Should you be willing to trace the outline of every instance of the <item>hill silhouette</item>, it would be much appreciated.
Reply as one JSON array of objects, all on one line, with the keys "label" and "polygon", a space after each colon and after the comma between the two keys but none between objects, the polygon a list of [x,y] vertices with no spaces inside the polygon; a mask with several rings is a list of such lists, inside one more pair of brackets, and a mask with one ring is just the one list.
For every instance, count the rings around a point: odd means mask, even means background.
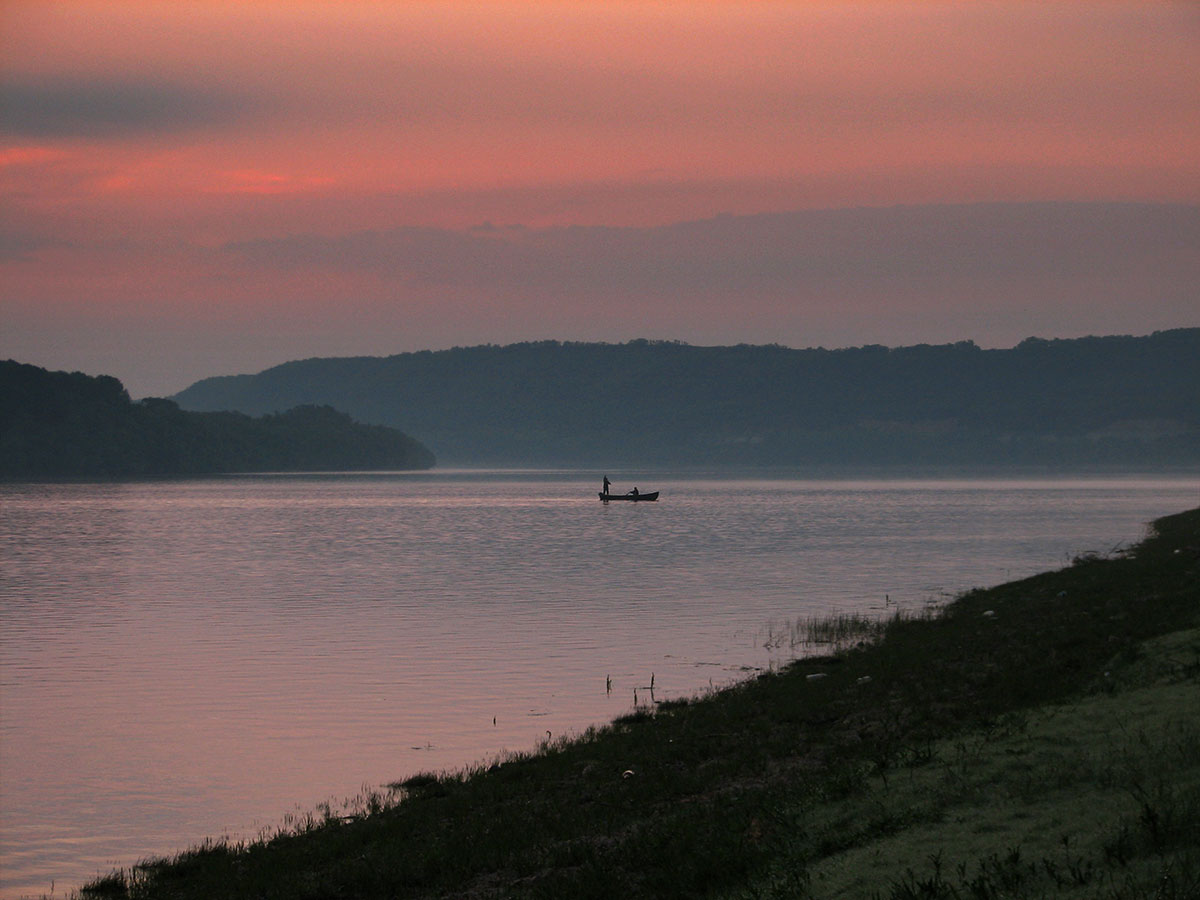
[{"label": "hill silhouette", "polygon": [[257,374],[204,379],[175,396],[182,408],[263,414],[301,404],[330,404],[364,421],[403,427],[429,445],[444,463],[753,464],[920,464],[1163,465],[1200,463],[1200,327],[1136,337],[1120,336],[1057,340],[1028,339],[1013,349],[984,350],[970,342],[891,348],[875,346],[835,350],[755,346],[706,347],[642,340],[619,344],[541,342],[407,353],[386,357],[308,359],[280,365]]},{"label": "hill silhouette", "polygon": [[172,400],[151,398],[134,403],[117,378],[51,371],[9,360],[0,362],[0,478],[143,476],[226,472],[430,468],[435,457],[422,444],[391,428],[358,424],[347,415],[326,406],[301,405],[286,412],[255,418],[236,412],[203,413],[183,411]]}]

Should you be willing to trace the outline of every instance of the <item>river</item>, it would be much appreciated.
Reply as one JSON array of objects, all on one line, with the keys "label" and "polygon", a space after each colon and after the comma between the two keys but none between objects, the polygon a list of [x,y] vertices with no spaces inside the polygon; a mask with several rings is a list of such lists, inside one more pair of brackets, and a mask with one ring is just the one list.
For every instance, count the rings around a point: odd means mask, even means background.
[{"label": "river", "polygon": [[[601,473],[564,471],[434,471],[425,473],[289,475],[110,483],[0,484],[0,898],[65,892],[97,874],[216,836],[252,837],[300,812],[421,771],[467,766],[614,718],[639,704],[706,691],[786,661],[794,650],[771,639],[798,617],[842,611],[876,615],[943,602],[954,594],[1064,565],[1077,553],[1107,553],[1142,538],[1148,520],[1200,504],[1200,476],[824,478],[637,472],[637,487],[662,492],[658,503],[599,503]],[[635,485],[631,473],[609,472],[617,492]]]}]

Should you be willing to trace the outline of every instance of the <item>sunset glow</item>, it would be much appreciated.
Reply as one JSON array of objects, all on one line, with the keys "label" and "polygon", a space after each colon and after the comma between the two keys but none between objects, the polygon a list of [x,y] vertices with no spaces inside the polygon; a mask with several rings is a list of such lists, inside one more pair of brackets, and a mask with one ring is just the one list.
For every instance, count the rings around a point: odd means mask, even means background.
[{"label": "sunset glow", "polygon": [[[0,190],[4,205],[0,357],[118,375],[137,393],[170,393],[205,375],[257,369],[298,356],[385,353],[457,344],[542,338],[622,340],[646,335],[710,343],[776,340],[796,346],[973,339],[994,346],[1032,334],[1063,336],[1197,324],[1200,299],[1185,286],[1195,273],[1200,167],[1200,9],[1192,3],[685,2],[101,3],[13,0],[0,9]],[[834,295],[800,271],[758,295],[733,278],[726,293],[695,294],[661,274],[648,282],[605,270],[608,242],[648,228],[668,259],[686,237],[668,230],[677,223],[810,210],[1030,202],[1185,205],[1180,246],[1166,250],[1149,291],[1129,272],[1118,272],[1121,294],[1098,292],[1085,273],[975,282],[938,289],[896,276],[885,290]],[[534,240],[556,241],[568,226],[607,226],[572,244],[567,279],[508,277],[519,259],[454,249],[481,239],[483,224],[495,225],[490,247]],[[389,246],[405,228],[422,230],[421,261],[442,258],[454,278],[432,275]],[[726,242],[730,275],[756,268],[755,253]],[[938,253],[901,238],[895,254]],[[346,264],[371,254],[394,263]],[[323,240],[339,250],[304,254]]]}]

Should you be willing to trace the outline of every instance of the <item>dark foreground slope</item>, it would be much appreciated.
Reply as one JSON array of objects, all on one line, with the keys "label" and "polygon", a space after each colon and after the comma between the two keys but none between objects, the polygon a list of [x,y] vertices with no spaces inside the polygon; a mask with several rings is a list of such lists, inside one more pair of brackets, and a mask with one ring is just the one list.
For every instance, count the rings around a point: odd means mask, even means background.
[{"label": "dark foreground slope", "polygon": [[252,375],[205,379],[175,397],[185,409],[267,413],[304,403],[329,404],[364,421],[402,427],[429,445],[443,462],[472,463],[743,465],[846,464],[1090,464],[1151,465],[1200,463],[1200,327],[1132,337],[1026,341],[1011,350],[984,350],[968,342],[942,346],[798,350],[775,346],[697,347],[677,343],[637,341],[621,345],[546,342],[402,354],[385,358],[313,359],[293,362]]},{"label": "dark foreground slope", "polygon": [[331,408],[307,406],[255,419],[240,413],[199,413],[182,411],[173,401],[150,398],[134,404],[118,379],[106,376],[92,377],[79,373],[53,372],[11,361],[0,361],[0,478],[100,477],[258,471],[335,470],[374,468],[407,469],[430,468],[434,456],[418,442],[391,428],[361,425]]},{"label": "dark foreground slope", "polygon": [[1120,558],[1079,560],[1067,569],[964,595],[935,618],[892,621],[876,644],[858,643],[832,657],[811,659],[700,700],[642,709],[612,725],[476,773],[413,777],[389,794],[365,797],[358,812],[317,815],[299,832],[246,846],[213,845],[105,878],[87,891],[94,896],[184,898],[584,897],[1034,897],[1183,898],[1200,894],[1200,509],[1160,520],[1153,536]]}]

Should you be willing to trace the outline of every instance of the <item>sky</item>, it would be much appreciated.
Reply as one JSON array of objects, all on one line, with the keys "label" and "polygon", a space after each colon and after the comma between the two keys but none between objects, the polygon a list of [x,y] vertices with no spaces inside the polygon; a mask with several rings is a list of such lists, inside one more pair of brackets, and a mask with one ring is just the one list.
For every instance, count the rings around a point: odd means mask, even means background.
[{"label": "sky", "polygon": [[206,376],[255,371],[298,357],[364,355],[525,340],[677,339],[699,344],[776,343],[799,347],[970,341],[1008,347],[1024,338],[1146,333],[1200,322],[1200,3],[878,0],[850,2],[675,0],[288,1],[0,0],[0,358],[121,378],[134,396],[171,394]]}]

